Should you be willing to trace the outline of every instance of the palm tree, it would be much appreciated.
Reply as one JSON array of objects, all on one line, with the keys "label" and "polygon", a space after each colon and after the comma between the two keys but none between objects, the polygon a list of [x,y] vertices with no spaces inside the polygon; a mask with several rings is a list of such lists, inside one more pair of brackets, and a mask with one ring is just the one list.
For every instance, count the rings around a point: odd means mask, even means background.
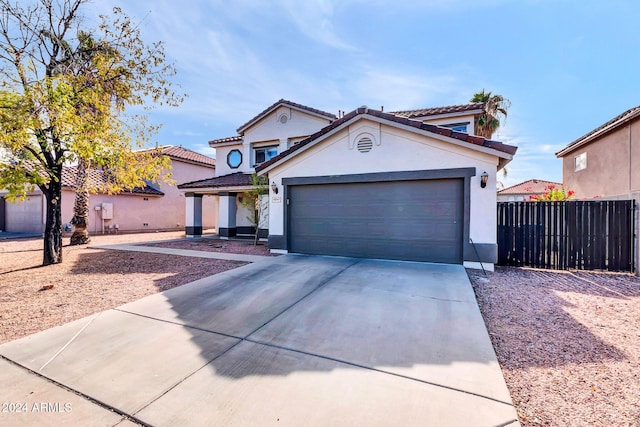
[{"label": "palm tree", "polygon": [[70,239],[70,245],[79,245],[88,244],[90,240],[88,231],[89,215],[89,202],[88,179],[88,164],[84,159],[80,158],[77,165],[76,184],[76,193],[74,207],[74,215],[70,223],[74,226],[73,234]]},{"label": "palm tree", "polygon": [[495,131],[499,128],[502,119],[506,119],[507,115],[507,111],[511,104],[509,100],[498,94],[493,95],[491,91],[487,92],[483,89],[482,91],[477,93],[471,98],[470,102],[484,104],[483,111],[480,115],[476,117],[475,126],[475,134],[490,139]]}]

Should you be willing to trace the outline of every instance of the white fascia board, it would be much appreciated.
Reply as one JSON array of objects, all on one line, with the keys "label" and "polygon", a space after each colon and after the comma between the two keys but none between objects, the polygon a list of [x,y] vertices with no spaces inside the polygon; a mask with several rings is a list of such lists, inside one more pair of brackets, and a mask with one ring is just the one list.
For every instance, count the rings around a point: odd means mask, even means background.
[{"label": "white fascia board", "polygon": [[[476,110],[470,110],[462,112],[445,113],[443,114],[433,115],[415,116],[409,119],[414,120],[426,121],[437,119],[446,118],[461,117],[478,114],[482,113],[483,111],[481,108]],[[405,117],[407,116],[397,115],[400,117]]]},{"label": "white fascia board", "polygon": [[224,147],[237,145],[238,146],[242,146],[243,144],[243,140],[239,140],[241,141],[232,141],[220,143],[216,143],[214,144],[208,143],[208,144],[211,148]]},{"label": "white fascia board", "polygon": [[248,186],[244,186],[240,187],[236,186],[234,187],[203,187],[187,189],[180,189],[180,193],[190,193],[207,195],[208,194],[216,194],[222,192],[238,192],[238,193],[250,190],[252,188]]}]

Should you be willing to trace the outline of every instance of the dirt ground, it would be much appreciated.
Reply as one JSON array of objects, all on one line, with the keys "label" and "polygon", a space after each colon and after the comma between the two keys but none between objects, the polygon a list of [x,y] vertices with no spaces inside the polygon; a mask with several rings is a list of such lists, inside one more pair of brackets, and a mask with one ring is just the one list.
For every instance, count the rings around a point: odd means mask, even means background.
[{"label": "dirt ground", "polygon": [[640,426],[640,278],[629,275],[579,272],[558,272],[513,268],[497,268],[495,272],[484,275],[476,270],[468,270],[483,315],[513,400],[523,426]]},{"label": "dirt ground", "polygon": [[[41,268],[43,239],[21,239],[17,240],[0,240],[0,343],[9,341],[139,299],[145,296],[178,286],[227,270],[246,264],[241,262],[108,250],[91,249],[86,246],[65,246],[63,250],[63,263]],[[93,237],[89,246],[180,238],[184,234],[179,232],[108,235]],[[243,242],[224,242],[224,249],[228,252],[244,253],[248,251],[265,256],[268,252],[265,246],[254,247]],[[68,237],[63,244],[68,245]]]}]

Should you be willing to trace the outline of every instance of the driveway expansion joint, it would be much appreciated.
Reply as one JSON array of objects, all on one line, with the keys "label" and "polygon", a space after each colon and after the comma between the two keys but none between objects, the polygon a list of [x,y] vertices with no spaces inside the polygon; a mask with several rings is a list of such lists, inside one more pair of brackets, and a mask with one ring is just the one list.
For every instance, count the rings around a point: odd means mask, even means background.
[{"label": "driveway expansion joint", "polygon": [[100,312],[90,318],[90,320],[79,330],[75,333],[73,337],[68,340],[56,353],[41,366],[38,370],[40,372],[49,364],[54,360],[62,353],[63,353],[68,346],[72,344],[79,335],[95,320],[103,313]]},{"label": "driveway expansion joint", "polygon": [[325,286],[335,278],[341,274],[345,271],[361,262],[363,259],[354,259],[353,263],[341,269],[336,273],[327,278],[307,293],[298,299],[275,315],[269,320],[248,334],[244,338],[246,339],[260,330],[291,309],[298,304],[312,295]]},{"label": "driveway expansion joint", "polygon": [[[278,345],[254,339],[246,338],[244,341],[272,348],[293,352],[299,354],[315,357],[347,365],[372,371],[397,377],[425,384],[444,389],[477,397],[488,400],[515,408],[511,402],[508,402],[480,394],[457,388],[420,379],[397,373],[344,360],[332,357]],[[512,420],[504,424],[501,424],[495,427],[500,427],[507,426],[517,420]]]},{"label": "driveway expansion joint", "polygon": [[75,395],[85,400],[102,408],[117,414],[123,418],[118,424],[120,424],[124,419],[141,425],[145,427],[154,427],[136,418],[136,417],[117,408],[70,387],[26,366],[12,360],[1,354],[0,355],[0,360],[4,360],[10,364],[19,368],[62,389]]}]

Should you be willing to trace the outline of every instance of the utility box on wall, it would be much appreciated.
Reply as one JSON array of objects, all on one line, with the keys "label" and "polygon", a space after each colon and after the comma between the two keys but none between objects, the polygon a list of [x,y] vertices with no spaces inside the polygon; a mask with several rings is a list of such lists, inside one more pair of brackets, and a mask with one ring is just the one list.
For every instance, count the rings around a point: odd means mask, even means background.
[{"label": "utility box on wall", "polygon": [[104,220],[108,220],[113,219],[113,204],[111,203],[102,203],[101,207],[102,209],[102,219]]}]

